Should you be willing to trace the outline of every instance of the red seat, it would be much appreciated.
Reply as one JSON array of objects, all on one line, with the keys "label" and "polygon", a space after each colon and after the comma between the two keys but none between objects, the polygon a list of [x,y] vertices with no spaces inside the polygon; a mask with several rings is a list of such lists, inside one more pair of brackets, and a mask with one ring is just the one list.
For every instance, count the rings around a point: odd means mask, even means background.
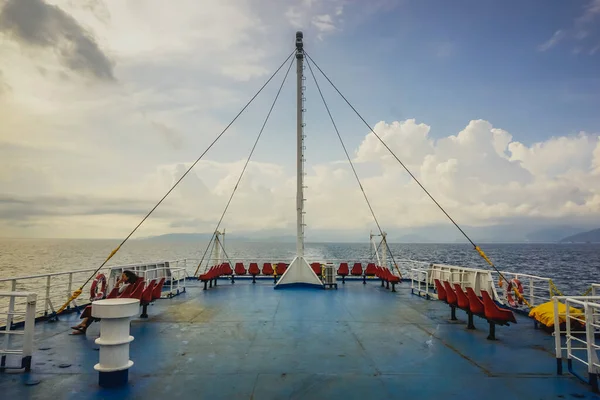
[{"label": "red seat", "polygon": [[257,263],[252,262],[254,263],[250,263],[248,271],[248,273],[254,276],[260,274],[260,270],[257,264]]},{"label": "red seat", "polygon": [[277,275],[281,275],[280,276],[284,274],[286,270],[288,265],[285,263],[278,263],[276,267],[276,269]]},{"label": "red seat", "polygon": [[481,290],[483,300],[485,317],[489,320],[501,325],[506,324],[509,322],[515,323],[517,322],[512,311],[500,308],[491,298],[487,291]]},{"label": "red seat", "polygon": [[126,287],[122,293],[117,295],[118,298],[129,298],[132,296],[131,295],[138,284],[137,280],[136,283],[132,284],[130,284]]},{"label": "red seat", "polygon": [[154,278],[143,291],[140,299],[142,304],[146,303],[150,303],[152,300],[152,296],[154,288],[156,284],[156,280]]},{"label": "red seat", "polygon": [[272,267],[271,263],[264,263],[263,265],[262,274],[265,275],[269,276],[274,274],[274,271]]},{"label": "red seat", "polygon": [[434,279],[434,282],[435,284],[438,297],[438,299],[442,301],[447,302],[447,298],[446,291],[443,286],[439,279]]},{"label": "red seat", "polygon": [[363,274],[362,264],[360,263],[355,263],[352,268],[351,273],[351,275],[356,276],[362,276]]},{"label": "red seat", "polygon": [[459,308],[467,312],[468,318],[468,324],[467,329],[475,329],[473,318],[473,314],[470,308],[470,303],[469,299],[465,293],[459,283],[454,283],[454,287],[457,299],[457,304]]},{"label": "red seat", "polygon": [[[127,296],[128,298],[141,300],[142,298],[142,294],[144,291],[144,283],[142,279],[142,282],[137,283],[135,287],[129,296]],[[123,298],[126,296],[120,296],[119,297]]]},{"label": "red seat", "polygon": [[364,273],[365,276],[375,276],[376,272],[377,269],[375,264],[373,263],[368,263]]},{"label": "red seat", "polygon": [[454,288],[457,299],[457,304],[459,308],[470,312],[469,304],[469,300],[465,293],[462,289],[460,285],[458,283],[454,283]]},{"label": "red seat", "polygon": [[484,311],[484,305],[481,299],[479,298],[471,287],[467,287],[466,290],[466,294],[468,298],[469,302],[469,308],[472,313],[479,316],[485,316]]},{"label": "red seat", "polygon": [[165,281],[165,277],[162,277],[156,285],[153,290],[152,295],[152,300],[155,300],[160,298],[162,294],[162,289]]},{"label": "red seat", "polygon": [[322,273],[321,269],[321,265],[322,264],[314,262],[316,263],[311,263],[310,265],[312,269],[315,273],[317,276],[321,276]]},{"label": "red seat", "polygon": [[108,299],[113,298],[117,298],[119,294],[119,289],[118,287],[114,287],[110,292],[106,298]]},{"label": "red seat", "polygon": [[229,263],[227,262],[222,264],[222,275],[228,276],[233,275],[233,271]]},{"label": "red seat", "polygon": [[449,282],[447,281],[443,281],[444,289],[445,289],[447,298],[446,299],[448,304],[452,305],[453,306],[457,306],[457,299],[456,295]]},{"label": "red seat", "polygon": [[244,275],[246,274],[246,270],[243,263],[241,262],[237,262],[235,265],[235,274],[238,275]]},{"label": "red seat", "polygon": [[141,295],[140,303],[143,307],[142,309],[142,313],[139,318],[147,318],[148,316],[147,311],[147,307],[148,305],[152,300],[153,291],[156,285],[156,280],[153,279],[143,291]]},{"label": "red seat", "polygon": [[340,263],[340,265],[337,271],[337,274],[340,276],[344,277],[348,275],[349,273],[349,268],[348,263],[347,263],[343,262],[345,263]]},{"label": "red seat", "polygon": [[393,283],[397,283],[401,281],[401,278],[393,274],[389,269],[385,268],[384,267],[384,271],[386,278],[385,278],[388,282]]},{"label": "red seat", "polygon": [[442,283],[445,291],[446,293],[446,302],[451,308],[451,320],[457,320],[456,315],[457,299],[456,294],[448,281],[443,281]]}]

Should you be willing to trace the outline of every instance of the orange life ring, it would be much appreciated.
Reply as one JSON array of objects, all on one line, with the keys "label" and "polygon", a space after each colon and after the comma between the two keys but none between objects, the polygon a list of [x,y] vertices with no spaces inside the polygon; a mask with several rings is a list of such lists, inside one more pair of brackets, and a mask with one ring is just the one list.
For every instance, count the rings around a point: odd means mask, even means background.
[{"label": "orange life ring", "polygon": [[[508,302],[510,306],[515,307],[517,304],[514,299],[512,295],[513,289],[513,287],[516,288],[516,291],[521,294],[523,293],[523,287],[519,279],[514,278],[509,281],[506,291],[506,297]],[[521,296],[517,296],[518,300],[518,304],[520,305],[524,304]]]},{"label": "orange life ring", "polygon": [[[102,299],[106,293],[107,282],[106,278],[104,274],[100,273],[96,277],[92,283],[90,291],[90,299],[93,301]],[[98,291],[98,284],[101,283],[100,291]]]}]

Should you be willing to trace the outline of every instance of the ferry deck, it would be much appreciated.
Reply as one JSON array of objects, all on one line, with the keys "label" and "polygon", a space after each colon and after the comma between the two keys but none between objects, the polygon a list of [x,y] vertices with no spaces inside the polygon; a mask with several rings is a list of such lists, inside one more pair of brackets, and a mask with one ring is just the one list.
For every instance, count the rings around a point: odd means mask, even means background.
[{"label": "ferry deck", "polygon": [[0,373],[0,392],[3,399],[150,399],[172,397],[214,399],[356,399],[403,398],[446,399],[600,399],[584,384],[570,374],[556,375],[553,335],[534,328],[532,319],[517,315],[518,324],[496,328],[497,341],[487,340],[488,328],[486,320],[475,318],[476,330],[466,330],[466,314],[457,309],[457,321],[450,321],[450,308],[441,301],[429,300],[411,294],[410,283],[404,282],[396,286],[396,293],[379,286],[378,281],[348,281],[334,290],[303,288],[274,289],[273,280],[237,280],[233,285],[221,279],[217,286],[205,291],[199,281],[187,286],[186,292],[172,298],[156,300],[148,309],[149,319],[134,318],[131,323],[130,359],[134,362],[127,386],[107,390],[98,386],[98,374],[93,367],[98,361],[98,346],[94,341],[99,335],[99,323],[92,324],[85,336],[69,336],[70,327],[80,321],[76,313],[62,315],[57,322],[38,322],[35,326],[35,344],[31,373]]}]

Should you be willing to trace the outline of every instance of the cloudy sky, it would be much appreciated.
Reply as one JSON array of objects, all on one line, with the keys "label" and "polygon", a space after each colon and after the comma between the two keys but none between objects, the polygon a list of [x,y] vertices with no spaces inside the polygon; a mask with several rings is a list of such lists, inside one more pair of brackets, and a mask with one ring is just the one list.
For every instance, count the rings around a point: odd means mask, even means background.
[{"label": "cloudy sky", "polygon": [[[456,220],[471,227],[512,223],[600,225],[600,0],[539,1],[351,0],[235,0],[166,2],[161,0],[0,0],[0,237],[124,237],[213,140],[293,49],[295,30],[304,30],[305,48],[382,137]],[[284,69],[139,231],[137,237],[176,232],[206,232],[213,231],[283,77]],[[293,69],[223,224],[230,233],[262,230],[295,231],[295,92]],[[306,91],[307,236],[334,229],[366,233],[375,227],[310,76]],[[442,215],[360,121],[321,78],[324,93],[380,221],[386,230],[407,229],[446,223]]]}]

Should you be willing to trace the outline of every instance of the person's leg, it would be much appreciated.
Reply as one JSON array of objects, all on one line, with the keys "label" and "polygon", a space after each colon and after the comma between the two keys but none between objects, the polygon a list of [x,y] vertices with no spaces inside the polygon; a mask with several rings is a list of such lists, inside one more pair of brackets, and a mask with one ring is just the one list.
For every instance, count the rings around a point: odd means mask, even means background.
[{"label": "person's leg", "polygon": [[75,335],[81,334],[85,334],[87,329],[92,322],[93,322],[93,318],[89,317],[85,317],[80,324],[72,327],[73,330],[72,334]]}]

